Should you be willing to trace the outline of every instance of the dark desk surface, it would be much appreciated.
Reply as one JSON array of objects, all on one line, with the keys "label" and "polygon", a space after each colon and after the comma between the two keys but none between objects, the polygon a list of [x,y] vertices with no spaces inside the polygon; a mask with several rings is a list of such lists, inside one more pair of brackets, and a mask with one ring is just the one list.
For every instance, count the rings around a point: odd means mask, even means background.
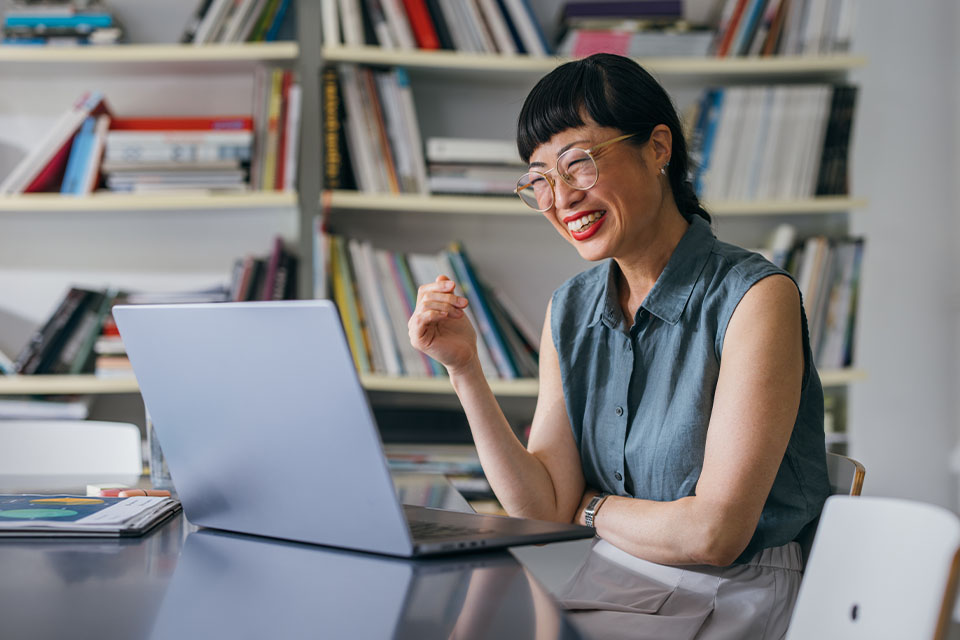
[{"label": "dark desk surface", "polygon": [[[180,516],[142,537],[130,539],[0,539],[0,638],[37,638],[281,638],[577,638],[577,634],[552,599],[508,552],[413,561],[197,529]],[[464,508],[466,502],[440,477],[406,477],[397,481],[406,502]]]}]

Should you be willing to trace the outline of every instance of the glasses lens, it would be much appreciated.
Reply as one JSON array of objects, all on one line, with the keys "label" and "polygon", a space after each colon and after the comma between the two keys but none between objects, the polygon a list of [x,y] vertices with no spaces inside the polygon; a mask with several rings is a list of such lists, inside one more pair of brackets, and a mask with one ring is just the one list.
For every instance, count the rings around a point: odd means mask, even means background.
[{"label": "glasses lens", "polygon": [[598,169],[593,159],[585,150],[577,148],[571,148],[559,156],[557,166],[560,177],[569,185],[574,188],[583,190],[591,188],[596,184],[598,177]]},{"label": "glasses lens", "polygon": [[553,191],[551,185],[544,175],[534,172],[525,174],[518,180],[516,192],[524,203],[528,206],[538,211],[544,211],[550,208],[553,203]]}]

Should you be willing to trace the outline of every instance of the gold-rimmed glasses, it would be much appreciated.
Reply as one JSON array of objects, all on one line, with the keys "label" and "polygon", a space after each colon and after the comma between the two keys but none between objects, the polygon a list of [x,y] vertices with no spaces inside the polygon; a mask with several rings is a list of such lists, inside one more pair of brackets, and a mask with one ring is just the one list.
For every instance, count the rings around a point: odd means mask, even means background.
[{"label": "gold-rimmed glasses", "polygon": [[537,211],[547,211],[553,206],[555,199],[555,181],[549,174],[555,172],[564,183],[577,190],[587,190],[596,185],[599,177],[599,171],[596,161],[596,153],[601,149],[617,142],[633,137],[636,133],[627,134],[599,143],[588,149],[573,147],[558,155],[556,167],[545,171],[530,171],[519,178],[515,192],[526,205]]}]

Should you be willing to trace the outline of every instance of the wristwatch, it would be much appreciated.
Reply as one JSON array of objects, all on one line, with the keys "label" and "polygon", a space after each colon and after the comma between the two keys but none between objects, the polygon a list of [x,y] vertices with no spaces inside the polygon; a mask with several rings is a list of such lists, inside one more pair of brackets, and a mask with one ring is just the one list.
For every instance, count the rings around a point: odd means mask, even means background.
[{"label": "wristwatch", "polygon": [[594,521],[596,515],[604,501],[608,496],[608,494],[597,494],[591,498],[584,510],[584,517],[586,526],[595,528]]}]

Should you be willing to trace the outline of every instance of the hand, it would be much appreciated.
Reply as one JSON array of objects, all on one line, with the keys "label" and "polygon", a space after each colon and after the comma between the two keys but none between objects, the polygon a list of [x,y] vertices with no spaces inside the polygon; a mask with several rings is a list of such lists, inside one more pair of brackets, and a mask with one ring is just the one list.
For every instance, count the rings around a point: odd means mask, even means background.
[{"label": "hand", "polygon": [[411,343],[415,348],[433,358],[445,366],[450,372],[466,368],[477,356],[475,331],[463,310],[467,307],[468,302],[466,298],[458,296],[454,293],[455,283],[444,275],[439,275],[435,282],[421,286],[418,291],[417,304],[413,314],[408,322],[408,332]]}]

